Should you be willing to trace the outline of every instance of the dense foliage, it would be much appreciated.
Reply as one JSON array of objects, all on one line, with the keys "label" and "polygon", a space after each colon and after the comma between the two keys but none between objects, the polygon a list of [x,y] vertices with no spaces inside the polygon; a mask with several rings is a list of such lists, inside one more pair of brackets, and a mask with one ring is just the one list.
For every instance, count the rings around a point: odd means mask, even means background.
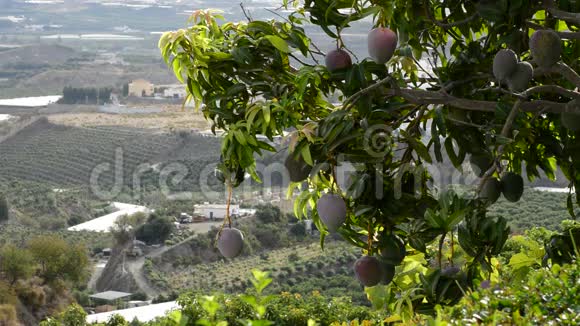
[{"label": "dense foliage", "polygon": [[148,244],[161,244],[170,237],[175,228],[172,221],[167,217],[161,216],[155,213],[151,213],[146,222],[138,226],[135,231],[135,235],[136,239],[144,242]]},{"label": "dense foliage", "polygon": [[8,325],[15,325],[18,321],[31,324],[57,312],[74,301],[70,293],[70,289],[86,284],[89,274],[89,257],[86,248],[78,243],[70,244],[60,238],[52,236],[42,236],[32,238],[27,242],[19,246],[8,244],[0,247],[0,323]]},{"label": "dense foliage", "polygon": [[438,317],[439,322],[433,322],[429,325],[515,325],[546,325],[550,324],[559,325],[577,325],[580,321],[579,316],[580,308],[578,304],[580,297],[579,287],[580,269],[578,262],[574,262],[570,265],[555,265],[551,268],[543,268],[529,274],[527,278],[519,284],[504,280],[469,294],[456,306],[441,311]]},{"label": "dense foliage", "polygon": [[[335,1],[315,0],[303,2],[283,1],[283,7],[291,11],[287,18],[269,21],[221,22],[219,14],[202,10],[192,13],[188,28],[164,34],[158,43],[164,58],[187,88],[189,95],[216,129],[224,130],[219,169],[229,190],[240,184],[239,176],[245,171],[258,181],[255,155],[276,150],[263,140],[288,133],[290,157],[286,164],[293,188],[299,191],[294,207],[297,217],[311,216],[321,232],[321,246],[326,235],[335,231],[371,258],[359,261],[357,275],[363,284],[374,285],[380,280],[389,285],[381,296],[391,299],[396,291],[409,311],[432,312],[435,306],[457,304],[465,291],[497,272],[494,262],[511,234],[504,215],[487,216],[488,209],[501,195],[510,202],[519,202],[523,192],[523,171],[531,181],[543,174],[552,180],[558,167],[577,192],[568,194],[567,209],[574,218],[574,208],[580,201],[580,158],[577,151],[580,76],[576,73],[579,63],[578,6],[566,1],[481,1],[441,0],[422,3],[415,1]],[[434,178],[437,163],[448,159],[459,171],[467,157],[476,168],[478,187],[462,195],[437,188]],[[351,25],[372,19],[374,29],[369,34],[369,58],[351,60],[344,38]],[[336,45],[337,51],[326,54],[325,66],[319,64],[325,55],[312,42],[304,28],[308,22],[319,26]],[[339,167],[351,164],[355,169],[347,182],[338,175]],[[561,238],[548,252],[548,258],[556,259],[559,246],[569,243]],[[337,93],[339,102],[330,100]]]},{"label": "dense foliage", "polygon": [[[451,307],[437,307],[435,317],[417,315],[411,320],[405,322],[394,312],[377,311],[369,308],[354,305],[347,299],[338,297],[330,298],[321,295],[315,291],[307,295],[302,295],[285,292],[275,295],[266,295],[262,292],[268,287],[271,280],[262,273],[255,271],[256,278],[252,279],[253,288],[244,294],[235,295],[190,293],[179,298],[180,309],[148,323],[132,321],[130,325],[245,325],[350,325],[383,325],[387,324],[408,325],[421,324],[435,326],[458,325],[521,325],[540,324],[575,325],[579,322],[580,264],[576,262],[568,265],[555,265],[550,268],[541,268],[531,271],[521,280],[502,278],[492,282],[487,281],[475,290],[468,290],[467,294],[458,305]],[[79,307],[73,305],[60,315],[41,324],[46,326],[51,325],[86,325],[86,313]],[[105,325],[129,325],[120,315],[113,315]]]},{"label": "dense foliage", "polygon": [[110,101],[111,94],[113,90],[112,88],[85,88],[65,87],[63,90],[63,96],[59,99],[58,103],[65,104],[95,104],[100,105],[111,102]]}]

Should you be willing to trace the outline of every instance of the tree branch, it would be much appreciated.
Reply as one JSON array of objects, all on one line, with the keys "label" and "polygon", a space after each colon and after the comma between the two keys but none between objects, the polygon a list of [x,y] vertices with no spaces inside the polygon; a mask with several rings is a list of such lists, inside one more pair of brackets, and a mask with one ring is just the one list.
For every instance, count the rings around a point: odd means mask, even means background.
[{"label": "tree branch", "polygon": [[552,7],[548,7],[547,10],[556,18],[563,20],[567,22],[573,23],[577,25],[580,25],[580,13],[574,13],[568,12]]},{"label": "tree branch", "polygon": [[535,86],[530,88],[524,92],[527,97],[535,93],[553,93],[570,98],[575,99],[580,99],[580,93],[572,91],[556,85],[543,85],[539,86]]},{"label": "tree branch", "polygon": [[574,70],[564,63],[558,63],[553,66],[549,68],[539,67],[534,70],[534,76],[539,76],[548,75],[554,73],[559,74],[580,89],[580,76]]},{"label": "tree branch", "polygon": [[[397,96],[402,98],[411,104],[420,105],[447,105],[459,109],[471,111],[490,112],[495,112],[497,107],[497,101],[474,100],[456,97],[440,91],[431,91],[420,89],[399,88],[391,76],[388,76],[365,88],[360,90],[348,98],[343,104],[343,109],[347,109],[351,107],[363,96],[375,90],[379,90],[382,96],[389,97]],[[541,93],[553,93],[580,101],[580,93],[572,91],[556,85],[541,85],[532,87],[520,94],[510,94],[517,97],[519,103],[519,110],[526,112],[544,112],[559,113],[571,111],[570,107],[575,111],[574,107],[568,103],[564,103],[544,100],[523,101],[532,94]],[[566,71],[570,70],[575,74],[569,67],[563,64],[558,64],[551,69]],[[392,88],[383,87],[390,82]]]},{"label": "tree branch", "polygon": [[[443,94],[439,92],[414,89],[383,89],[383,96],[398,96],[403,98],[413,104],[427,105],[431,104],[436,105],[446,105],[463,110],[487,112],[495,112],[497,107],[497,102],[493,101],[473,100],[455,97],[450,95]],[[521,104],[521,110],[525,112],[536,112],[543,109],[546,112],[561,113],[566,111],[566,103],[562,103],[543,100],[537,100],[535,101],[525,102]]]},{"label": "tree branch", "polygon": [[471,76],[465,79],[461,80],[456,80],[448,82],[444,85],[443,89],[446,93],[450,91],[454,88],[458,86],[463,85],[476,80],[489,80],[492,75],[491,74],[483,73],[479,73]]},{"label": "tree branch", "polygon": [[343,104],[343,108],[346,109],[355,104],[361,96],[365,95],[370,92],[378,88],[387,83],[391,83],[395,86],[396,84],[392,83],[393,80],[391,76],[388,76],[383,79],[361,90],[360,90],[348,98]]}]

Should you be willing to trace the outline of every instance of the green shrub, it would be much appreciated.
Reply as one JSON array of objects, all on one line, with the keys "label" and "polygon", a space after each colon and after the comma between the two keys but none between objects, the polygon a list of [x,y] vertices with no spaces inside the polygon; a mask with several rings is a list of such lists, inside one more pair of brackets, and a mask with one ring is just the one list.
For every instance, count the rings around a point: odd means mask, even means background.
[{"label": "green shrub", "polygon": [[108,326],[129,326],[129,324],[122,316],[117,314],[113,314],[108,320],[105,325]]},{"label": "green shrub", "polygon": [[467,295],[458,305],[440,310],[438,318],[441,322],[431,319],[432,325],[554,325],[580,325],[580,261],[564,266],[554,265],[550,268],[541,268],[530,273],[526,279],[521,282],[501,282],[497,284],[492,284],[488,289],[480,289]]},{"label": "green shrub", "polygon": [[87,314],[82,307],[76,304],[73,304],[55,318],[50,318],[40,323],[40,326],[86,326],[86,318]]}]

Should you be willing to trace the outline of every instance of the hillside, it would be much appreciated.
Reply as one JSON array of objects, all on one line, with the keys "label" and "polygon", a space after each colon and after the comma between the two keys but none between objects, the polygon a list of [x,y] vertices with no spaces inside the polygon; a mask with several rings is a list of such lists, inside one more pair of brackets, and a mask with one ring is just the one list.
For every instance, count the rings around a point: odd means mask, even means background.
[{"label": "hillside", "polygon": [[[271,250],[257,254],[236,258],[230,261],[220,260],[210,263],[190,265],[184,258],[184,247],[177,256],[176,252],[168,253],[174,263],[162,266],[159,259],[145,262],[145,271],[153,284],[168,293],[178,293],[185,289],[191,289],[211,291],[218,290],[229,292],[242,292],[252,284],[246,281],[252,269],[256,268],[269,272],[278,285],[272,291],[277,292],[291,290],[300,293],[308,293],[314,290],[319,290],[325,293],[332,294],[352,295],[358,304],[367,304],[363,296],[353,292],[361,288],[353,277],[352,265],[356,259],[358,250],[344,242],[327,240],[324,251],[316,242],[302,244],[284,248]],[[164,257],[166,261],[170,257]]]},{"label": "hillside", "polygon": [[[561,222],[566,219],[571,219],[566,206],[567,193],[550,192],[533,190],[532,188],[526,188],[522,197],[519,202],[513,203],[502,198],[495,204],[491,206],[489,211],[488,216],[502,216],[507,219],[512,231],[516,233],[520,233],[532,227],[540,226],[552,230],[559,230]],[[580,213],[577,208],[576,215]]]},{"label": "hillside", "polygon": [[[118,166],[122,167],[121,174],[123,184],[131,184],[140,164],[152,165],[162,163],[174,162],[178,159],[186,161],[190,164],[205,164],[217,161],[220,139],[184,133],[160,133],[147,129],[102,126],[84,127],[72,127],[50,123],[45,119],[41,119],[0,144],[0,184],[15,180],[22,180],[47,183],[60,187],[66,187],[78,185],[90,185],[91,171],[103,170],[98,180],[99,184],[110,185],[117,181],[114,169]],[[155,180],[155,171],[149,170],[151,180]],[[190,172],[197,177],[199,170]],[[178,157],[170,153],[180,153]]]},{"label": "hillside", "polygon": [[55,65],[64,63],[77,55],[76,51],[71,48],[55,44],[43,44],[41,45],[33,45],[20,47],[6,51],[0,52],[0,66],[8,66],[29,65],[33,64],[37,66],[42,65]]}]

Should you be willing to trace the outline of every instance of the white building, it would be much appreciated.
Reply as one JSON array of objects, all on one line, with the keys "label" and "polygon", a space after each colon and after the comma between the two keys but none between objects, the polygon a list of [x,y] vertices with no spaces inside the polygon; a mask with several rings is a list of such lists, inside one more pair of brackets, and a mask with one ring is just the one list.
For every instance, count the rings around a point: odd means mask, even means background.
[{"label": "white building", "polygon": [[[202,215],[211,220],[216,219],[224,219],[226,215],[227,205],[223,204],[215,204],[203,203],[205,204],[195,205],[194,207],[195,213]],[[239,205],[232,204],[230,207],[230,216],[239,215],[240,213]]]},{"label": "white building", "polygon": [[153,320],[158,317],[161,317],[174,310],[180,309],[176,301],[172,301],[168,302],[138,307],[126,309],[88,315],[86,318],[87,323],[106,323],[113,315],[117,314],[123,316],[125,320],[131,321],[135,318],[141,322],[148,322]]},{"label": "white building", "polygon": [[167,98],[175,98],[182,99],[186,97],[187,93],[184,85],[171,85],[170,86],[163,90],[163,96]]}]

